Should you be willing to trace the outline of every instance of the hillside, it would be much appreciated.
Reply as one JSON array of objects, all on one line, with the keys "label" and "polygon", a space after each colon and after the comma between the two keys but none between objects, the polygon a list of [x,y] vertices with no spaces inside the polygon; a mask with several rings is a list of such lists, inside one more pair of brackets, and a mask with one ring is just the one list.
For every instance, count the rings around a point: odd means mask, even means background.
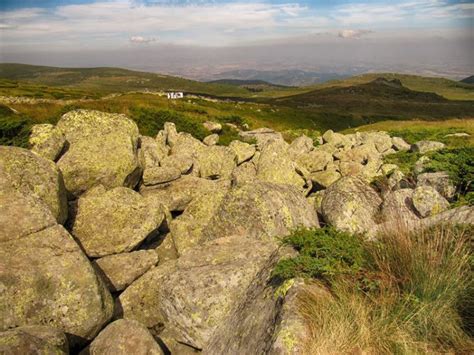
[{"label": "hillside", "polygon": [[474,84],[474,75],[472,75],[468,77],[461,80],[459,81],[466,84]]}]

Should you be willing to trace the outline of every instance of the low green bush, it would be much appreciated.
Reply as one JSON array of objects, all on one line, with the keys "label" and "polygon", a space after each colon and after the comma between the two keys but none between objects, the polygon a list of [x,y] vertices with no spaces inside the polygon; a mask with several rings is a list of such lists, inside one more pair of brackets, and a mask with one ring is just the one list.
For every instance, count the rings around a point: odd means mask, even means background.
[{"label": "low green bush", "polygon": [[7,107],[3,105],[0,105],[0,145],[8,145],[13,146],[28,147],[28,139],[30,132],[31,128],[31,124],[29,120],[25,117],[23,115],[19,115],[15,113]]}]

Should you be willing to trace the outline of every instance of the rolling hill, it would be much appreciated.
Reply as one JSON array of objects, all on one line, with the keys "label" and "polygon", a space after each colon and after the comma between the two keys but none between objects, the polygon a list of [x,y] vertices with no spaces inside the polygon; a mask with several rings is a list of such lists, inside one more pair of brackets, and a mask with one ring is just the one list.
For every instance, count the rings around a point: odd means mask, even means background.
[{"label": "rolling hill", "polygon": [[474,84],[474,75],[472,75],[468,77],[461,80],[459,81],[466,84]]}]

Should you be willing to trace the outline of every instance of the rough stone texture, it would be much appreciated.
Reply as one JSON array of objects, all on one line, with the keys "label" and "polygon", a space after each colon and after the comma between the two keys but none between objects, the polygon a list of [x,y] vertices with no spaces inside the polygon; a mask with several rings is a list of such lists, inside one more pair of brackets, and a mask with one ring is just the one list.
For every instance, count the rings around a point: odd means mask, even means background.
[{"label": "rough stone texture", "polygon": [[233,169],[231,180],[232,178],[232,184],[233,186],[242,185],[248,183],[250,183],[256,180],[257,171],[254,163],[250,162],[245,162]]},{"label": "rough stone texture", "polygon": [[311,173],[310,177],[313,183],[323,188],[327,188],[341,178],[341,174],[337,171],[335,169],[331,169],[329,170],[322,171]]},{"label": "rough stone texture", "polygon": [[[66,192],[62,175],[53,162],[22,148],[14,147],[0,146],[0,179],[12,187],[25,195],[30,195],[30,197],[47,206],[53,215],[59,223],[64,223],[67,217],[67,205]],[[0,208],[8,208],[11,210],[8,206],[1,206]]]},{"label": "rough stone texture", "polygon": [[161,166],[165,168],[173,168],[178,169],[181,173],[182,174],[187,174],[191,171],[194,162],[192,157],[191,156],[183,155],[184,156],[178,155],[170,155],[168,156],[167,156],[161,160]]},{"label": "rough stone texture", "polygon": [[171,155],[181,156],[182,157],[195,158],[201,149],[207,149],[207,146],[197,139],[192,136],[191,134],[182,132],[177,135],[176,140],[171,147]]},{"label": "rough stone texture", "polygon": [[446,146],[443,143],[434,141],[419,141],[412,145],[411,149],[413,152],[417,152],[422,154],[433,151],[439,150],[444,148]]},{"label": "rough stone texture", "polygon": [[379,153],[383,153],[389,151],[393,145],[393,141],[391,137],[385,132],[361,132],[360,135],[364,144],[370,143],[374,144],[375,148]]},{"label": "rough stone texture", "polygon": [[57,225],[35,233],[31,234],[20,239],[0,243],[0,283],[2,291],[0,295],[0,330],[26,325],[48,325],[62,330],[70,335],[69,340],[74,343],[92,339],[112,316],[113,310],[113,303],[110,294],[96,274],[88,260],[74,240],[62,226]]},{"label": "rough stone texture", "polygon": [[415,163],[413,170],[414,174],[420,174],[424,171],[426,167],[426,163],[430,161],[430,160],[431,159],[426,156],[421,156]]},{"label": "rough stone texture", "polygon": [[289,147],[289,153],[291,157],[295,160],[296,158],[302,154],[306,154],[310,152],[314,147],[313,140],[305,135],[303,135],[293,140]]},{"label": "rough stone texture", "polygon": [[135,280],[158,263],[158,254],[153,250],[141,250],[133,252],[112,255],[101,258],[94,261],[93,264],[98,272],[102,277],[107,286],[110,291],[114,292],[123,290],[131,284]]},{"label": "rough stone texture", "polygon": [[97,111],[77,110],[63,115],[56,127],[63,132],[69,145],[67,152],[58,160],[58,166],[62,172],[67,190],[72,194],[76,196],[96,185],[101,184],[108,188],[122,186],[133,187],[138,182],[139,174],[137,154],[138,136],[138,129],[136,124],[124,115],[105,113]]},{"label": "rough stone texture", "polygon": [[45,158],[54,161],[58,158],[62,151],[64,147],[66,141],[64,136],[61,131],[54,126],[50,124],[40,124],[34,125],[31,129],[31,133],[29,137],[29,142],[32,151]]},{"label": "rough stone texture", "polygon": [[381,209],[381,220],[384,221],[398,222],[402,224],[410,223],[411,221],[415,221],[419,219],[415,212],[415,208],[412,201],[413,193],[413,189],[400,189],[395,191],[391,192],[386,196]]},{"label": "rough stone texture", "polygon": [[257,168],[257,178],[262,181],[273,183],[294,185],[302,189],[306,181],[296,172],[296,164],[292,161],[290,156],[287,151],[288,147],[287,143],[281,140],[273,140],[275,141],[270,141],[264,146],[258,161]]},{"label": "rough stone texture", "polygon": [[234,152],[236,156],[236,163],[239,165],[251,159],[254,155],[256,151],[255,145],[251,145],[247,143],[239,141],[233,141],[229,144],[229,148],[234,151]]},{"label": "rough stone texture", "polygon": [[173,260],[178,258],[178,253],[175,246],[173,238],[169,232],[168,234],[164,235],[161,240],[159,245],[154,249],[155,251],[158,256],[160,263],[163,263],[169,260]]},{"label": "rough stone texture", "polygon": [[77,212],[72,225],[72,233],[78,240],[89,257],[98,257],[130,251],[146,238],[149,234],[159,227],[164,218],[164,210],[152,204],[135,191],[127,188],[118,187],[108,191],[102,186],[98,186],[82,196],[78,201]]},{"label": "rough stone texture", "polygon": [[362,233],[370,231],[375,223],[375,216],[382,201],[376,192],[367,184],[358,178],[348,177],[344,177],[332,185],[327,189],[322,202],[322,210],[325,221],[338,229],[352,233]]},{"label": "rough stone texture", "polygon": [[406,142],[402,138],[398,137],[392,137],[392,139],[393,147],[398,151],[407,151],[411,149],[411,145]]},{"label": "rough stone texture", "polygon": [[161,161],[168,155],[169,149],[163,142],[160,142],[160,140],[145,136],[140,136],[140,148],[138,156],[141,168],[145,170],[149,168],[159,167]]},{"label": "rough stone texture", "polygon": [[222,130],[222,126],[220,123],[209,121],[207,121],[203,123],[203,126],[209,131],[214,133],[218,133]]},{"label": "rough stone texture", "polygon": [[140,192],[142,195],[157,201],[162,204],[171,211],[183,211],[193,199],[202,194],[206,194],[211,193],[216,190],[230,186],[230,181],[214,181],[191,176],[182,176],[181,178],[166,184],[158,185],[152,188],[148,188],[144,186],[140,187]]},{"label": "rough stone texture", "polygon": [[333,132],[332,130],[329,130],[324,133],[322,137],[324,142],[332,145],[336,147],[350,146],[351,144],[350,140],[342,134]]},{"label": "rough stone texture", "polygon": [[399,167],[395,164],[383,164],[380,168],[381,172],[384,176],[388,176],[389,175],[395,171],[399,169]]},{"label": "rough stone texture", "polygon": [[0,353],[4,355],[51,354],[63,355],[69,354],[68,343],[67,339],[63,332],[56,329],[45,326],[25,326],[2,332],[0,332]]},{"label": "rough stone texture", "polygon": [[217,329],[225,326],[227,317],[233,313],[245,296],[249,287],[266,282],[262,278],[262,269],[270,270],[276,261],[274,257],[278,243],[267,242],[236,236],[208,242],[200,248],[191,250],[175,261],[170,261],[149,271],[125,290],[120,296],[118,300],[122,306],[124,319],[136,319],[149,328],[159,327],[163,323],[168,333],[174,334],[176,340],[200,349],[204,349]]},{"label": "rough stone texture", "polygon": [[315,212],[298,189],[290,185],[284,185],[256,182],[231,189],[222,201],[217,213],[212,217],[207,227],[203,231],[203,240],[209,240],[218,238],[228,235],[237,235],[258,238],[265,236],[284,236],[297,227],[315,227],[320,226]]},{"label": "rough stone texture", "polygon": [[281,133],[280,133],[268,128],[261,128],[250,131],[243,131],[239,132],[239,136],[246,140],[256,140],[258,147],[262,147],[271,141],[276,140],[283,140]]},{"label": "rough stone texture", "polygon": [[329,153],[319,149],[316,149],[310,152],[300,154],[297,160],[298,166],[302,167],[311,173],[322,171],[326,168],[327,165],[333,161],[333,156]]},{"label": "rough stone texture", "polygon": [[199,167],[200,175],[203,178],[210,178],[215,179],[219,178],[230,179],[232,172],[236,165],[235,162],[235,153],[227,147],[219,146],[211,146],[200,150],[197,154],[197,159]]},{"label": "rough stone texture", "polygon": [[207,136],[203,139],[203,143],[207,145],[207,146],[211,146],[216,145],[219,141],[219,135],[217,134],[212,134],[208,136]]},{"label": "rough stone texture", "polygon": [[444,172],[435,172],[433,173],[425,173],[417,175],[417,186],[430,186],[435,188],[441,195],[447,199],[453,198],[456,192],[456,186],[452,183],[448,173]]},{"label": "rough stone texture", "polygon": [[100,333],[88,347],[84,354],[97,355],[111,354],[118,355],[160,355],[164,354],[161,348],[147,328],[139,322],[133,320],[119,319],[110,324],[103,330]]},{"label": "rough stone texture", "polygon": [[178,138],[178,135],[175,124],[171,122],[165,122],[163,131],[163,135],[165,143],[171,147],[173,147],[176,142]]},{"label": "rough stone texture", "polygon": [[181,172],[178,168],[174,167],[161,167],[157,166],[159,167],[154,167],[145,169],[143,175],[143,185],[150,186],[160,184],[176,180],[181,176]]},{"label": "rough stone texture", "polygon": [[421,217],[426,217],[440,213],[449,208],[449,202],[434,188],[430,186],[419,186],[414,190],[413,197],[413,204],[416,209]]},{"label": "rough stone texture", "polygon": [[432,216],[425,218],[421,220],[421,224],[426,227],[430,227],[435,225],[444,223],[451,224],[457,224],[474,225],[474,206],[463,206],[451,209],[450,209]]}]

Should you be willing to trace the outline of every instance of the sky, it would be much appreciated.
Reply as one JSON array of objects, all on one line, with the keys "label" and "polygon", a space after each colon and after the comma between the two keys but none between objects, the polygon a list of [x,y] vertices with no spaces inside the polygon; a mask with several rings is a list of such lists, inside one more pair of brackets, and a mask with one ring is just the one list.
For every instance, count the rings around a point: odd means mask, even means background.
[{"label": "sky", "polygon": [[[341,51],[341,47],[351,49],[364,48],[369,51],[364,62],[377,61],[389,44],[403,51],[403,42],[418,51],[415,41],[433,55],[433,46],[442,46],[436,53],[446,65],[454,70],[471,70],[469,62],[474,62],[474,37],[473,33],[474,1],[458,0],[407,0],[397,1],[375,0],[283,0],[271,1],[249,0],[245,1],[191,0],[0,0],[0,61],[24,60],[45,62],[55,53],[64,58],[64,65],[74,65],[70,59],[72,53],[90,53],[90,64],[118,61],[109,53],[154,53],[166,47],[168,51],[188,49],[185,56],[195,53],[218,52],[223,55],[222,49],[249,48],[251,52],[267,46],[269,57],[284,54],[285,46],[299,45],[326,50],[341,52],[340,56],[328,56],[323,59],[334,63],[316,63],[322,65],[342,63],[347,59],[347,52]],[[294,58],[296,65],[307,62],[309,58]],[[86,58],[76,63],[89,66]],[[57,56],[54,62],[62,63]],[[397,53],[401,60],[403,53]]]}]

